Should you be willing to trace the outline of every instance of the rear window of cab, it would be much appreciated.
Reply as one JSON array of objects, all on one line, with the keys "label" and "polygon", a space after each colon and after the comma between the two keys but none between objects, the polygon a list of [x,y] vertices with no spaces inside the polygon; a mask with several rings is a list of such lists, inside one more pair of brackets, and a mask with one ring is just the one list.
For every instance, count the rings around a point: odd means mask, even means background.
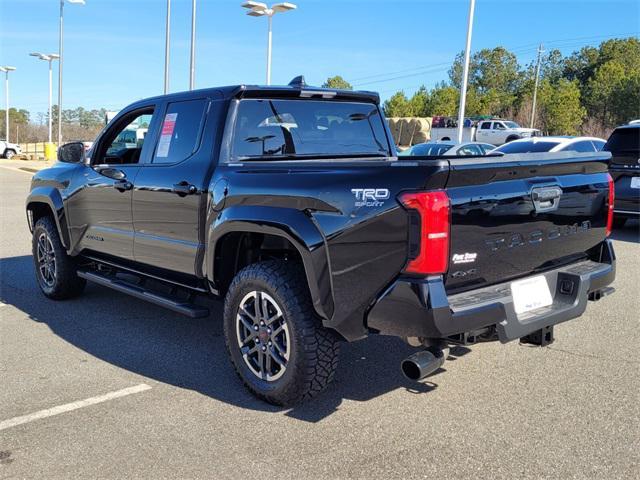
[{"label": "rear window of cab", "polygon": [[640,127],[635,128],[619,128],[614,131],[603,148],[604,151],[615,152],[640,152]]},{"label": "rear window of cab", "polygon": [[235,121],[231,153],[232,160],[264,159],[269,160],[307,158],[332,156],[349,157],[390,157],[390,148],[387,138],[383,119],[377,105],[372,103],[316,100],[256,99],[244,99],[239,102]]}]

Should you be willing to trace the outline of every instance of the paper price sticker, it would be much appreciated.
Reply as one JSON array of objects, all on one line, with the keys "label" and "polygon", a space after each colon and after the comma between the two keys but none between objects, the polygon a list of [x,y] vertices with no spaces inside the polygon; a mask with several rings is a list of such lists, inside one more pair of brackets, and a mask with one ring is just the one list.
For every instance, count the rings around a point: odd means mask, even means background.
[{"label": "paper price sticker", "polygon": [[178,115],[177,113],[166,114],[162,127],[161,136],[158,143],[158,149],[157,147],[156,157],[163,158],[167,157],[170,149],[171,141]]}]

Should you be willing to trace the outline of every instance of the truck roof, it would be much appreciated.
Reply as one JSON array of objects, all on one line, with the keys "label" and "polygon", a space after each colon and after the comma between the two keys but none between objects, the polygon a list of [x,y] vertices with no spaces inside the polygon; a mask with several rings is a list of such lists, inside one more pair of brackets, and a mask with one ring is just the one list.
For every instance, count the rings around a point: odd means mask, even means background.
[{"label": "truck roof", "polygon": [[261,98],[265,97],[288,98],[303,98],[353,100],[379,104],[380,100],[378,92],[334,89],[317,87],[307,85],[303,76],[295,77],[288,85],[249,85],[245,84],[207,88],[190,91],[185,91],[141,99],[133,104],[146,103],[153,100],[175,100],[205,95],[222,99],[243,98]]}]

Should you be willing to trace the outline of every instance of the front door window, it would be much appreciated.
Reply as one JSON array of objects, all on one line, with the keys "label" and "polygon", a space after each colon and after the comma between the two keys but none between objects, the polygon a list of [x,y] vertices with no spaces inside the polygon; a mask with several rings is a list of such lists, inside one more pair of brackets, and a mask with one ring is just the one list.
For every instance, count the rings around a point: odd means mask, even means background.
[{"label": "front door window", "polygon": [[132,113],[121,120],[116,128],[109,132],[102,145],[101,150],[93,163],[109,165],[122,165],[135,164],[139,163],[143,147],[151,123],[153,112],[152,108]]}]

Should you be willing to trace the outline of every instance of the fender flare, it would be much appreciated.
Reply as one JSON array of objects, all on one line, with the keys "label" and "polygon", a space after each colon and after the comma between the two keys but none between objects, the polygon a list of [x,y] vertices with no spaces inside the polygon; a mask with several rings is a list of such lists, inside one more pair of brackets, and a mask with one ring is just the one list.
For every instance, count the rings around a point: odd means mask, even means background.
[{"label": "fender flare", "polygon": [[208,279],[216,284],[214,263],[219,241],[227,234],[237,232],[262,233],[284,237],[293,244],[302,259],[308,286],[316,313],[325,321],[332,318],[334,311],[334,302],[332,293],[329,257],[325,239],[311,217],[299,210],[277,207],[236,205],[226,208],[212,223],[207,233],[207,243],[205,273]]},{"label": "fender flare", "polygon": [[54,219],[63,246],[68,250],[70,245],[70,241],[69,230],[63,200],[59,190],[50,186],[38,186],[32,190],[26,200],[25,204],[30,231],[33,232],[34,226],[30,212],[34,204],[45,204],[50,210]]}]

